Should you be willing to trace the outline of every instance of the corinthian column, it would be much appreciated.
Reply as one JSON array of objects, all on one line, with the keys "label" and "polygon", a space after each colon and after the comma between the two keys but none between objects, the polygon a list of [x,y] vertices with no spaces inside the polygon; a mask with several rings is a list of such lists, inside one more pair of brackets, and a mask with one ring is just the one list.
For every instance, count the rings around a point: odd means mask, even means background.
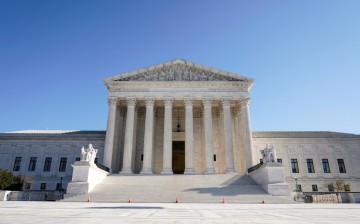
[{"label": "corinthian column", "polygon": [[155,98],[153,97],[145,97],[146,109],[145,127],[144,146],[144,150],[143,167],[141,173],[142,174],[153,174],[152,167],[152,162],[153,142],[153,133],[154,127],[153,129],[154,119],[154,106]]},{"label": "corinthian column", "polygon": [[108,103],[109,107],[108,112],[108,118],[106,135],[104,153],[104,165],[109,168],[111,173],[112,169],[112,160],[114,145],[114,140],[116,117],[117,103],[118,99],[116,98],[108,98]]},{"label": "corinthian column", "polygon": [[248,169],[253,166],[255,165],[253,160],[252,145],[252,138],[250,121],[249,108],[249,104],[250,100],[251,99],[247,98],[245,99],[241,99],[240,103],[241,107],[241,112],[240,114],[242,123],[243,139],[243,143],[245,151],[246,159],[246,168]]},{"label": "corinthian column", "polygon": [[172,113],[173,97],[164,97],[165,114],[164,117],[164,133],[163,154],[163,169],[161,173],[162,174],[173,174],[172,167]]},{"label": "corinthian column", "polygon": [[195,174],[194,167],[194,153],[193,140],[194,142],[193,135],[193,105],[194,97],[188,96],[189,97],[184,97],[185,111],[185,135],[186,133],[185,140],[185,169],[184,174]]},{"label": "corinthian column", "polygon": [[120,173],[123,174],[131,174],[132,172],[131,166],[132,162],[133,139],[134,137],[134,119],[135,113],[136,97],[128,97],[126,98],[127,102],[127,117],[126,121],[125,142],[124,146],[123,163],[123,167]]},{"label": "corinthian column", "polygon": [[203,98],[204,112],[203,123],[204,121],[205,141],[205,149],[206,163],[206,167],[205,174],[213,174],[214,172],[214,166],[213,157],[214,153],[213,144],[212,120],[212,113],[211,108],[212,110],[211,104],[213,100],[213,97],[209,96],[204,96]]},{"label": "corinthian column", "polygon": [[222,97],[221,101],[222,101],[223,110],[224,128],[224,140],[225,144],[226,160],[226,173],[230,173],[235,172],[234,165],[233,144],[232,124],[231,117],[231,112],[230,108],[232,97]]}]

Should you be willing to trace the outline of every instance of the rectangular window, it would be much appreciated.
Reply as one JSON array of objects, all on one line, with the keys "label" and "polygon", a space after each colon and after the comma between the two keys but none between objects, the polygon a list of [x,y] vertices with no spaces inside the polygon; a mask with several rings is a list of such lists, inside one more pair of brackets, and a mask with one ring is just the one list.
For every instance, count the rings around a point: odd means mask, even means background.
[{"label": "rectangular window", "polygon": [[313,159],[306,159],[308,171],[308,173],[315,173],[313,161]]},{"label": "rectangular window", "polygon": [[312,185],[312,191],[317,192],[318,190],[318,189],[317,185]]},{"label": "rectangular window", "polygon": [[329,164],[328,159],[322,159],[322,161],[324,173],[330,173],[330,168]]},{"label": "rectangular window", "polygon": [[299,169],[297,159],[291,159],[292,174],[293,173],[299,173]]},{"label": "rectangular window", "polygon": [[277,158],[277,162],[282,164],[282,159],[280,157],[278,160]]},{"label": "rectangular window", "polygon": [[41,183],[41,185],[40,189],[42,190],[46,190],[46,183]]},{"label": "rectangular window", "polygon": [[45,172],[49,172],[51,168],[52,158],[53,157],[46,157],[45,160],[44,167],[43,171]]},{"label": "rectangular window", "polygon": [[37,157],[31,157],[30,160],[29,164],[28,171],[35,171],[36,165]]},{"label": "rectangular window", "polygon": [[214,163],[216,160],[216,154],[214,154]]},{"label": "rectangular window", "polygon": [[66,170],[67,158],[65,157],[61,157],[60,163],[59,166],[59,172],[65,172]]},{"label": "rectangular window", "polygon": [[19,171],[20,169],[20,168],[22,157],[16,157],[14,162],[13,171]]},{"label": "rectangular window", "polygon": [[346,173],[346,171],[345,164],[343,159],[337,159],[339,170],[340,173]]},{"label": "rectangular window", "polygon": [[80,161],[80,157],[76,157],[75,161]]},{"label": "rectangular window", "polygon": [[61,190],[61,183],[57,183],[56,185],[56,189],[57,191]]},{"label": "rectangular window", "polygon": [[297,186],[297,189],[300,193],[302,191],[302,187],[299,183]]}]

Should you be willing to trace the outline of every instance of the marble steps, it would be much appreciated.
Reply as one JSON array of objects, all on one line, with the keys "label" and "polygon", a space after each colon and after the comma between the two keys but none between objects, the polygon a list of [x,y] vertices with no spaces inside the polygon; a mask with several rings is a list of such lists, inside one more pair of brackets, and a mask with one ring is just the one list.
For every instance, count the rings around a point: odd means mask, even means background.
[{"label": "marble steps", "polygon": [[264,200],[270,203],[293,203],[290,198],[284,197],[274,197],[267,194],[261,187],[257,185],[247,176],[241,176],[233,174],[225,174],[221,175],[171,175],[167,176],[161,175],[144,176],[138,175],[127,176],[117,175],[110,175],[104,179],[104,181],[95,187],[92,192],[86,195],[80,195],[72,197],[67,197],[62,201],[87,201],[90,196],[91,202],[127,202],[130,197],[133,202],[147,202],[152,203],[156,202],[167,203],[175,202],[177,197],[180,202],[199,203],[219,203],[224,199],[230,203],[259,203]]}]

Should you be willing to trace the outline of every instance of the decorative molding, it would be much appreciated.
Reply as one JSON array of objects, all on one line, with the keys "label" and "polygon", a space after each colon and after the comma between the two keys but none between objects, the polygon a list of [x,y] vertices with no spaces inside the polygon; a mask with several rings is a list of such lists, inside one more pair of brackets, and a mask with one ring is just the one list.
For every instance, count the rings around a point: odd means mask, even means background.
[{"label": "decorative molding", "polygon": [[245,107],[249,105],[250,101],[250,98],[242,98],[241,100],[240,98],[240,103],[241,107]]},{"label": "decorative molding", "polygon": [[136,99],[137,101],[136,97],[126,97],[127,105],[128,106],[135,106],[136,104]]},{"label": "decorative molding", "polygon": [[211,82],[207,81],[199,82],[184,82],[180,81],[176,82],[175,81],[171,82],[172,81],[166,82],[119,82],[114,81],[107,83],[108,89],[112,92],[148,92],[150,91],[155,92],[157,91],[162,92],[161,88],[166,88],[167,91],[174,92],[179,90],[173,88],[183,88],[187,89],[192,92],[248,92],[251,86],[251,84],[244,82],[223,82],[225,81],[217,82]]},{"label": "decorative molding", "polygon": [[164,102],[164,106],[172,106],[173,104],[173,99],[175,98],[171,97],[165,97],[163,98]]},{"label": "decorative molding", "polygon": [[118,102],[118,98],[116,97],[109,97],[108,100],[108,105],[111,106],[116,106]]},{"label": "decorative molding", "polygon": [[194,98],[193,96],[185,96],[184,99],[184,105],[187,107],[188,106],[192,107],[193,106]]},{"label": "decorative molding", "polygon": [[146,106],[152,106],[153,107],[154,106],[155,98],[156,97],[148,96],[146,97],[145,98],[145,102]]},{"label": "decorative molding", "polygon": [[211,106],[213,99],[213,97],[211,96],[203,96],[202,99],[203,105],[206,106]]},{"label": "decorative molding", "polygon": [[231,105],[232,97],[230,96],[226,97],[221,97],[222,106],[225,107],[226,106],[230,106]]}]

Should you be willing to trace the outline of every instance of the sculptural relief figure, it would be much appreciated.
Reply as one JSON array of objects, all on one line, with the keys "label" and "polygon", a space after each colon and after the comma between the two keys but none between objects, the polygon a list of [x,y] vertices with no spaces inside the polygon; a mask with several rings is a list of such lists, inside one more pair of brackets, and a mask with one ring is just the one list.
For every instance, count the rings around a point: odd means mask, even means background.
[{"label": "sculptural relief figure", "polygon": [[165,81],[166,79],[166,73],[163,71],[161,71],[159,77],[159,81]]},{"label": "sculptural relief figure", "polygon": [[267,144],[265,149],[261,150],[261,153],[263,157],[263,163],[265,164],[275,162],[277,162],[276,152],[273,146],[270,146]]},{"label": "sculptural relief figure", "polygon": [[82,147],[81,152],[81,161],[86,161],[87,153],[84,148],[85,147]]},{"label": "sculptural relief figure", "polygon": [[81,152],[81,161],[85,162],[89,162],[90,164],[94,164],[95,160],[98,150],[98,149],[93,148],[92,144],[89,144],[88,149],[87,147],[86,151],[84,147],[82,147]]}]

